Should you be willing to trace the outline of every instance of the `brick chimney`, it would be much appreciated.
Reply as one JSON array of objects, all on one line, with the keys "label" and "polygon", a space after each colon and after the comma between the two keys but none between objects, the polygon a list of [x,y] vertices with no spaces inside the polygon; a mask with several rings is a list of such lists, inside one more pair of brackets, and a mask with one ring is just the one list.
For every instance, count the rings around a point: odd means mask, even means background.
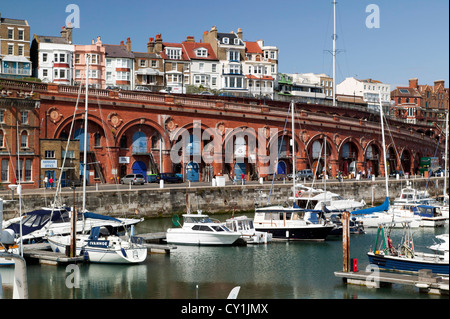
[{"label": "brick chimney", "polygon": [[237,36],[242,40],[243,40],[243,33],[241,28],[238,28],[237,32]]},{"label": "brick chimney", "polygon": [[73,28],[69,22],[69,25],[67,27],[63,26],[62,29],[62,31],[60,33],[62,38],[66,39],[71,45],[72,41],[72,36]]},{"label": "brick chimney", "polygon": [[409,80],[409,88],[417,88],[418,86],[418,78],[413,78]]},{"label": "brick chimney", "polygon": [[194,36],[187,36],[186,42],[195,42],[195,40]]},{"label": "brick chimney", "polygon": [[445,83],[445,80],[436,80],[438,81],[434,81],[434,87],[436,90],[438,86],[441,85],[444,90],[445,85],[444,87]]},{"label": "brick chimney", "polygon": [[131,41],[130,37],[127,38],[126,47],[128,52],[131,52]]},{"label": "brick chimney", "polygon": [[149,39],[148,45],[147,43],[148,53],[154,53],[155,48],[155,44],[154,39],[155,38],[151,37]]},{"label": "brick chimney", "polygon": [[163,43],[161,36],[161,34],[157,34],[155,37],[155,44],[154,51],[155,53],[159,53],[163,50],[163,46],[162,41]]}]

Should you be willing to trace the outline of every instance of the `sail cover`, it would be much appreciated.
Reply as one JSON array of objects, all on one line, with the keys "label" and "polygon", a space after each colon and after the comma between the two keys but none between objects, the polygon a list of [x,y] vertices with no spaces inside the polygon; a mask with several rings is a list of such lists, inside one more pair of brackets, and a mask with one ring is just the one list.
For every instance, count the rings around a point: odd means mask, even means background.
[{"label": "sail cover", "polygon": [[364,209],[358,210],[351,212],[352,215],[363,215],[372,214],[378,212],[387,211],[389,208],[389,197],[386,197],[385,201],[380,206],[372,207]]}]

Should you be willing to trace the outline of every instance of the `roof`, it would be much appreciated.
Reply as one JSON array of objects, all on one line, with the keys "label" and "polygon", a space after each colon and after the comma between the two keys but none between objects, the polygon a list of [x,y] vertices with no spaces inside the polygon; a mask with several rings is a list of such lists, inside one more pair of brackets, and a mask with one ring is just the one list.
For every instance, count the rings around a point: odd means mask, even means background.
[{"label": "roof", "polygon": [[62,44],[71,44],[67,39],[60,36],[49,36],[35,35],[35,37],[38,41],[40,43],[45,43]]},{"label": "roof", "polygon": [[391,96],[396,97],[411,97],[416,98],[414,97],[420,98],[421,96],[417,89],[416,88],[404,87],[398,87],[390,93],[393,95]]},{"label": "roof", "polygon": [[[218,60],[216,55],[211,46],[209,43],[205,43],[189,42],[187,41],[182,43],[182,45],[187,56],[190,60],[196,59],[201,60]],[[206,52],[208,53],[206,57],[197,56],[196,51],[196,50],[200,48],[204,48],[208,51]]]},{"label": "roof", "polygon": [[181,43],[171,43],[163,42],[163,49],[160,54],[163,59],[168,60],[173,60],[169,58],[165,52],[165,49],[166,47],[181,48],[182,52],[181,58],[176,60],[186,61],[189,60],[189,59]]},{"label": "roof", "polygon": [[258,43],[256,42],[245,42],[246,50],[247,53],[254,53],[263,54],[263,52]]},{"label": "roof", "polygon": [[[235,45],[237,44],[234,44],[234,39],[239,37],[234,33],[233,32],[231,33],[217,33],[217,39],[220,43],[224,43],[222,41],[223,38],[229,38],[230,40],[229,44],[231,45]],[[244,44],[241,40],[237,45],[241,46],[244,46]]]},{"label": "roof", "polygon": [[161,57],[156,53],[140,52],[132,52],[135,58],[142,58],[157,59]]},{"label": "roof", "polygon": [[28,26],[28,22],[25,20],[19,19],[1,18],[0,19],[0,24],[9,24],[13,25]]},{"label": "roof", "polygon": [[134,57],[133,53],[129,52],[126,48],[126,46],[118,45],[102,44],[105,48],[106,57],[109,58],[128,58],[133,59]]}]

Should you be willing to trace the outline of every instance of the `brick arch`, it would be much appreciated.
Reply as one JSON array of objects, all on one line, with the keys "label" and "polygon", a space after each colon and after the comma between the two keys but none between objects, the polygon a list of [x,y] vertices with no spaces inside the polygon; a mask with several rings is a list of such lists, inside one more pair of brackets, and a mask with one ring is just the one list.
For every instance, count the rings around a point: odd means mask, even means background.
[{"label": "brick arch", "polygon": [[150,119],[146,118],[145,118],[143,123],[141,123],[141,122],[143,118],[138,118],[130,121],[122,125],[116,132],[115,143],[115,147],[119,147],[120,140],[125,133],[126,132],[130,129],[136,125],[140,125],[147,126],[152,128],[159,133],[164,142],[165,146],[166,149],[170,147],[170,138],[166,132],[167,131],[156,122]]},{"label": "brick arch", "polygon": [[[319,140],[319,141],[323,142],[323,139],[326,134],[327,137],[327,145],[329,145],[331,150],[331,154],[330,155],[327,151],[327,156],[330,160],[330,161],[339,159],[338,158],[337,148],[336,146],[332,139],[327,134],[322,133],[318,133],[309,139],[307,143],[305,145],[305,151],[310,149],[315,141]],[[310,154],[309,150],[306,154]]]},{"label": "brick arch", "polygon": [[[283,136],[283,132],[285,132],[285,137],[291,137],[292,139],[292,131],[287,129],[285,131],[281,130],[278,130],[277,133],[271,136],[270,137],[266,147],[267,151],[269,151],[271,146],[274,142],[276,137],[277,140],[281,137]],[[305,145],[303,141],[300,139],[298,135],[294,135],[294,139],[299,147],[296,147],[296,156],[301,156],[301,154],[304,154],[304,149]],[[289,144],[288,145],[290,151],[292,149],[291,148]],[[303,146],[303,153],[301,150],[301,146]]]},{"label": "brick arch", "polygon": [[[83,126],[84,124],[84,112],[83,114],[79,114],[75,115],[75,118],[71,116],[63,120],[57,127],[54,132],[54,136],[50,138],[57,138],[60,136],[64,129],[66,129],[70,130],[70,126],[72,121],[83,121]],[[110,133],[106,129],[105,131],[105,127],[108,127],[108,124],[104,121],[98,117],[90,114],[88,114],[88,129],[89,127],[89,122],[95,123],[96,124],[103,129],[105,137],[107,136],[106,132]],[[109,140],[112,136],[112,135],[107,137]],[[74,132],[73,130],[72,135]]]}]

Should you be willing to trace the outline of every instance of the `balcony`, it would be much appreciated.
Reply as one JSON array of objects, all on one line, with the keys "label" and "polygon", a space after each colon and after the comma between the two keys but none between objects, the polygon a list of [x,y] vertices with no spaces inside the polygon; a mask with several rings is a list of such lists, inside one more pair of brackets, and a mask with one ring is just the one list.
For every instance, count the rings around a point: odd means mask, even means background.
[{"label": "balcony", "polygon": [[12,75],[16,75],[31,76],[31,69],[15,68],[3,68],[2,72],[3,74]]}]

